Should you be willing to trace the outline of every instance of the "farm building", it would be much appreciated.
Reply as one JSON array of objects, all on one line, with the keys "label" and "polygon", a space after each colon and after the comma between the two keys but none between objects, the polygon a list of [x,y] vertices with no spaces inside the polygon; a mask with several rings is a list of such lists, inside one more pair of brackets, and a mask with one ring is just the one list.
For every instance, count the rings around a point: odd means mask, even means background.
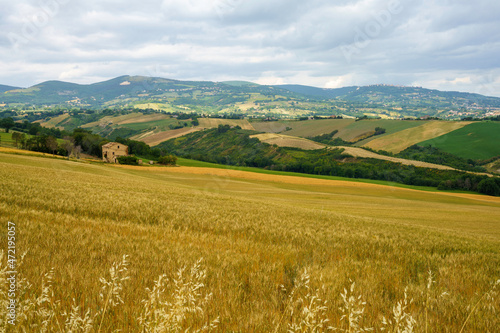
[{"label": "farm building", "polygon": [[127,156],[128,154],[128,146],[120,143],[115,142],[111,142],[102,146],[102,151],[103,161],[110,163],[117,163],[117,158],[121,156]]}]

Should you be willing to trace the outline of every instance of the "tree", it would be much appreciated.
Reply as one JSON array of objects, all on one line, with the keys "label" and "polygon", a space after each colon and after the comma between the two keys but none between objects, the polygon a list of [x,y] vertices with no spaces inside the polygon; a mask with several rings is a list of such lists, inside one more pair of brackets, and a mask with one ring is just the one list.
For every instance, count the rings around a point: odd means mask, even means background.
[{"label": "tree", "polygon": [[23,133],[21,133],[19,137],[19,142],[20,142],[23,149],[26,148],[26,135]]},{"label": "tree", "polygon": [[177,157],[173,155],[167,155],[159,158],[158,163],[164,165],[176,165]]},{"label": "tree", "polygon": [[19,141],[21,138],[21,133],[17,132],[13,132],[12,135],[12,141],[13,139],[16,143],[16,149],[17,147],[17,146],[19,142]]},{"label": "tree", "polygon": [[7,117],[9,118],[4,118],[0,120],[0,127],[5,129],[5,132],[8,133],[9,133],[9,129],[15,126],[15,123],[12,117]]},{"label": "tree", "polygon": [[62,146],[62,148],[66,151],[68,160],[69,160],[70,157],[75,147],[73,138],[71,137],[65,137]]},{"label": "tree", "polygon": [[46,139],[46,146],[51,152],[52,150],[52,154],[55,155],[55,152],[58,148],[58,143],[55,137],[51,136],[48,136]]},{"label": "tree", "polygon": [[489,195],[496,196],[500,196],[500,188],[497,184],[495,180],[492,178],[486,178],[488,179],[483,179],[478,185],[478,192]]},{"label": "tree", "polygon": [[134,156],[130,155],[126,156],[119,156],[117,159],[119,163],[119,164],[126,165],[138,165],[138,158]]}]

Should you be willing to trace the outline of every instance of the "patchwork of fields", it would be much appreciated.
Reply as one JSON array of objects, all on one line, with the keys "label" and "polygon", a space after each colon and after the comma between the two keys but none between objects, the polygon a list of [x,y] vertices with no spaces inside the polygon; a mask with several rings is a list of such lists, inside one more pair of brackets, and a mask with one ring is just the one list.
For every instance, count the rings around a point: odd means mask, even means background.
[{"label": "patchwork of fields", "polygon": [[[500,276],[500,198],[466,194],[427,192],[369,184],[295,177],[252,174],[240,171],[194,168],[120,167],[0,153],[0,236],[2,244],[6,244],[7,221],[16,222],[18,237],[16,245],[19,253],[27,252],[18,275],[34,284],[24,298],[41,296],[42,278],[54,266],[50,300],[38,305],[55,315],[48,319],[48,331],[54,331],[67,319],[61,314],[78,305],[76,314],[83,317],[87,311],[95,320],[91,325],[96,332],[102,321],[101,331],[140,331],[144,326],[145,304],[140,301],[148,298],[148,289],[161,274],[166,274],[165,300],[174,303],[175,289],[171,282],[178,278],[177,271],[184,266],[190,267],[201,258],[207,274],[199,276],[203,283],[195,297],[211,294],[196,312],[180,314],[178,324],[182,330],[200,328],[217,318],[216,331],[232,331],[287,332],[291,324],[306,320],[300,300],[316,302],[315,295],[328,302],[315,318],[329,320],[328,325],[348,330],[348,325],[339,309],[346,307],[341,295],[347,287],[349,294],[366,302],[358,324],[380,330],[383,317],[393,318],[392,310],[406,295],[414,301],[403,310],[415,319],[415,330],[434,332],[459,332],[464,322],[466,332],[493,332],[500,324],[497,314],[500,309],[499,298],[483,297]],[[109,269],[114,262],[120,262],[124,254],[129,254],[128,279],[120,282],[122,289],[117,291],[123,300],[107,310],[99,294],[103,286],[99,278],[109,279]],[[41,324],[44,318],[34,314],[23,319],[19,327],[29,328]],[[299,289],[305,268],[310,279],[307,284],[310,289]],[[434,281],[428,286],[429,270]]]},{"label": "patchwork of fields", "polygon": [[[307,120],[249,121],[245,119],[197,118],[200,126],[192,127],[190,120],[179,120],[168,115],[159,113],[153,114],[131,113],[123,115],[104,117],[98,121],[88,123],[80,126],[103,135],[109,135],[112,139],[117,136],[127,137],[145,142],[150,145],[157,145],[167,140],[191,133],[196,130],[215,128],[220,125],[239,126],[243,129],[284,135],[288,137],[287,141],[293,141],[292,146],[299,147],[304,146],[304,141],[297,141],[296,137],[308,138],[337,131],[333,138],[340,138],[346,141],[355,142],[355,146],[397,153],[415,144],[424,145],[432,145],[444,151],[469,159],[485,159],[500,155],[498,142],[500,133],[499,124],[494,122],[436,121],[380,119],[366,119],[358,121],[354,119],[333,119]],[[42,126],[62,128],[67,125],[72,128],[78,125],[78,121],[66,114],[39,122]],[[375,128],[383,128],[385,133],[374,136]],[[283,137],[268,137],[267,141],[277,140],[283,143]],[[180,126],[188,126],[181,129],[172,129]],[[310,143],[306,147],[312,147]]]}]

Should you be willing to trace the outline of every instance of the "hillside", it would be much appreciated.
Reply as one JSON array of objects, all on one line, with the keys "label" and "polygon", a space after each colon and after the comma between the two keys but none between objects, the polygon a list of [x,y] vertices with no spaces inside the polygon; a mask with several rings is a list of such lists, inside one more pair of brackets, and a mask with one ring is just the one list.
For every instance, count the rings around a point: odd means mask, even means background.
[{"label": "hillside", "polygon": [[0,93],[4,93],[4,92],[17,89],[21,89],[22,88],[10,86],[5,85],[1,85],[0,83]]},{"label": "hillside", "polygon": [[[383,156],[355,147],[329,147],[304,139],[271,133],[263,134],[235,128],[225,125],[218,128],[195,132],[161,143],[158,147],[178,156],[207,162],[237,166],[264,168],[268,170],[288,171],[311,174],[390,181],[411,185],[438,187],[442,189],[458,189],[500,195],[500,179],[478,174],[457,171],[451,167],[433,164],[423,161],[411,161],[397,157]],[[472,167],[462,161],[454,161],[447,159],[453,163],[462,163],[468,167]]]},{"label": "hillside", "polygon": [[447,119],[456,119],[500,114],[500,98],[460,92],[446,92],[415,87],[401,87],[385,85],[378,85],[359,87],[347,87],[335,89],[324,89],[300,85],[285,85],[267,86],[241,81],[214,82],[208,81],[182,81],[155,77],[133,76],[124,75],[110,80],[86,85],[57,81],[48,81],[23,89],[1,88],[6,90],[0,97],[0,104],[6,104],[10,107],[35,106],[40,108],[73,107],[99,109],[110,107],[133,107],[166,111],[180,111],[219,114],[244,114],[250,116],[282,118],[291,118],[308,115],[324,116],[343,115],[360,117],[366,115],[398,119],[402,118],[432,116]]},{"label": "hillside", "polygon": [[[500,203],[498,198],[456,193],[438,193],[335,180],[259,174],[240,171],[187,167],[171,168],[123,167],[0,153],[0,209],[5,220],[13,223],[18,234],[16,248],[22,253],[29,248],[16,276],[27,282],[19,285],[19,302],[34,303],[42,297],[42,286],[50,288],[49,301],[42,303],[50,316],[42,317],[37,311],[27,318],[19,316],[18,328],[31,332],[34,325],[44,324],[49,332],[56,331],[76,303],[79,307],[75,315],[88,313],[94,320],[89,324],[96,332],[102,318],[102,331],[144,331],[144,322],[153,323],[153,318],[145,317],[145,300],[151,300],[147,293],[164,273],[164,292],[158,291],[159,298],[173,302],[176,298],[174,281],[183,286],[202,283],[189,300],[200,306],[197,312],[181,316],[178,325],[184,330],[200,329],[217,317],[216,331],[287,332],[294,319],[287,306],[291,294],[314,302],[316,295],[327,302],[320,316],[332,326],[342,327],[343,291],[365,303],[360,319],[365,327],[380,328],[382,316],[392,318],[393,307],[407,295],[413,304],[404,310],[415,319],[415,327],[439,333],[459,331],[465,322],[471,332],[493,332],[498,323],[499,302],[495,297],[487,307],[470,310],[489,292],[500,274],[499,229]],[[121,287],[115,291],[123,301],[106,310],[100,294],[105,286],[102,281],[113,281]],[[1,223],[0,238],[6,243],[8,223]],[[434,306],[426,309],[428,297],[432,297]],[[429,277],[434,282],[427,287]]]},{"label": "hillside", "polygon": [[374,139],[365,144],[366,147],[377,150],[383,150],[394,153],[397,153],[412,145],[419,143],[425,140],[435,138],[463,127],[471,123],[468,122],[448,122],[432,121],[423,124],[417,127],[414,127]]},{"label": "hillside", "polygon": [[419,143],[418,144],[422,146],[431,145],[445,151],[464,158],[477,159],[488,159],[496,156],[500,156],[500,122],[481,122],[479,123],[473,123],[456,130]]},{"label": "hillside", "polygon": [[[381,155],[358,147],[342,146],[331,147],[332,148],[342,149],[347,154],[359,158],[368,158],[382,160],[409,165],[426,168],[446,170],[456,170],[448,166],[407,159]],[[270,133],[262,134],[251,135],[250,138],[256,138],[263,142],[281,147],[292,147],[307,150],[311,150],[327,148],[329,146],[302,138]]]}]

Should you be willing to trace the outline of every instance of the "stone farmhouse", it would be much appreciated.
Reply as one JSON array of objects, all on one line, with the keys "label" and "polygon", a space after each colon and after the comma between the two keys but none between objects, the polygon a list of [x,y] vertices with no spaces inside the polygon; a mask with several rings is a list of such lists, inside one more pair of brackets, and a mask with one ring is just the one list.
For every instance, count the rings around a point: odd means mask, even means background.
[{"label": "stone farmhouse", "polygon": [[102,146],[102,154],[103,160],[104,162],[113,163],[118,163],[117,158],[121,156],[127,156],[128,154],[128,146],[120,143],[115,142],[111,142]]}]

